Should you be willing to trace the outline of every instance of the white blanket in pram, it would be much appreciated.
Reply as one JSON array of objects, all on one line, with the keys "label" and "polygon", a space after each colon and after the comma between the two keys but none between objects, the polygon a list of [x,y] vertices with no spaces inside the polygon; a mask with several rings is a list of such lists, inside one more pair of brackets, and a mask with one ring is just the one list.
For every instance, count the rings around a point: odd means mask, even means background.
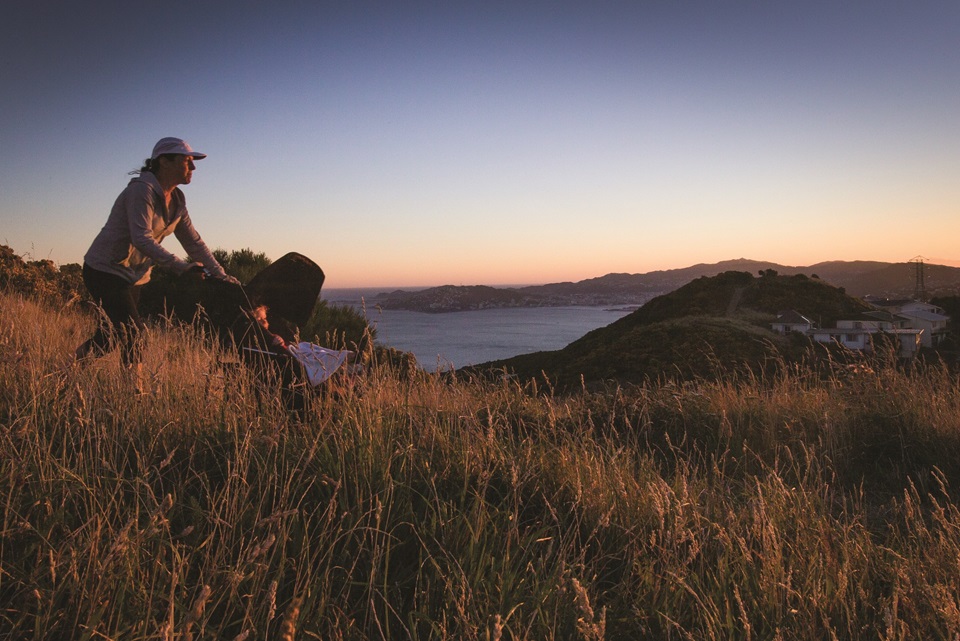
[{"label": "white blanket in pram", "polygon": [[315,344],[307,342],[302,342],[287,347],[290,354],[303,366],[311,385],[318,386],[344,365],[353,352],[346,350],[333,350],[321,347]]}]

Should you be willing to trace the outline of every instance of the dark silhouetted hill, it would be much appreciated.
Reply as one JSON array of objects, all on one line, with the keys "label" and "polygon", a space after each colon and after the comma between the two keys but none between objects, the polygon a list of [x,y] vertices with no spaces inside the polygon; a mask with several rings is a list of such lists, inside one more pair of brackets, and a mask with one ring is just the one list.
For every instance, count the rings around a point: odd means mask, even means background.
[{"label": "dark silhouetted hill", "polygon": [[655,298],[636,311],[607,326],[590,332],[561,350],[530,354],[467,368],[471,372],[506,370],[523,379],[546,378],[561,389],[612,380],[621,383],[640,383],[651,378],[683,378],[713,375],[732,366],[762,367],[765,361],[800,358],[809,345],[806,337],[777,335],[769,327],[779,313],[791,308],[827,327],[840,318],[854,316],[870,309],[869,305],[820,280],[801,275],[780,275],[769,269],[760,277],[744,272],[726,272],[712,277],[701,277],[674,291]]}]

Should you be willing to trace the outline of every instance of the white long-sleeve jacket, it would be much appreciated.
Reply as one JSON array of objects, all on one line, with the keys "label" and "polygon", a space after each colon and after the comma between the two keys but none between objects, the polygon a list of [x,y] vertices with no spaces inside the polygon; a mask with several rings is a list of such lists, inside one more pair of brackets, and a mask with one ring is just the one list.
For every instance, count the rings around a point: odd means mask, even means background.
[{"label": "white long-sleeve jacket", "polygon": [[121,276],[133,284],[148,283],[153,264],[180,274],[187,270],[191,264],[166,250],[160,244],[167,236],[174,234],[192,261],[201,263],[211,275],[217,278],[225,278],[225,272],[192,224],[186,207],[184,193],[178,187],[172,192],[169,209],[166,205],[162,189],[153,173],[145,172],[132,179],[116,200],[106,223],[94,240],[84,257],[84,262],[96,270]]}]

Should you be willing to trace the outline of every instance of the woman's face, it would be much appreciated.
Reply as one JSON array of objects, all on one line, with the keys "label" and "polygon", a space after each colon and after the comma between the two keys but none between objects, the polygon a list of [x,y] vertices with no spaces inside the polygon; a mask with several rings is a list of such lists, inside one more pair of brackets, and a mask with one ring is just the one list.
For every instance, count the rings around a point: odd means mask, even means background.
[{"label": "woman's face", "polygon": [[173,155],[160,157],[160,170],[170,179],[173,184],[181,185],[190,183],[192,178],[192,173],[195,168],[192,156],[177,154]]}]

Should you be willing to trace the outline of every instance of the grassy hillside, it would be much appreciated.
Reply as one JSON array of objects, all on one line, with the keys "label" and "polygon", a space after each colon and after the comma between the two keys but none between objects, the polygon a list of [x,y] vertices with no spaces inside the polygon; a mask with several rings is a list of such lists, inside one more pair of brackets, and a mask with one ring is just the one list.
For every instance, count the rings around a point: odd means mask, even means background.
[{"label": "grassy hillside", "polygon": [[[791,309],[814,318],[824,326],[831,326],[839,317],[856,315],[870,309],[867,304],[822,281],[802,275],[781,275],[767,271],[760,277],[744,272],[725,272],[713,277],[701,277],[674,291],[650,301],[634,313],[617,322],[618,327],[630,327],[690,316],[697,317],[720,316],[749,318],[754,324],[767,328],[778,313]],[[759,314],[751,317],[751,311]]]},{"label": "grassy hillside", "polygon": [[99,639],[813,639],[954,639],[960,632],[960,509],[960,385],[939,368],[905,371],[875,361],[870,368],[823,377],[787,366],[763,377],[731,376],[564,396],[510,382],[452,381],[438,375],[407,375],[372,361],[364,375],[334,381],[298,421],[283,411],[276,387],[235,368],[203,335],[182,326],[148,330],[143,373],[121,369],[115,354],[83,368],[71,364],[72,349],[93,328],[93,320],[72,306],[49,307],[18,295],[0,293],[0,638]]},{"label": "grassy hillside", "polygon": [[477,372],[507,370],[522,379],[545,378],[563,390],[610,380],[619,383],[641,383],[649,379],[714,376],[731,369],[759,371],[780,360],[795,362],[808,354],[809,343],[795,336],[783,337],[771,331],[771,323],[781,311],[792,309],[806,315],[822,326],[831,326],[838,318],[855,316],[869,309],[867,304],[819,280],[801,275],[782,276],[768,269],[757,278],[746,272],[727,272],[711,277],[701,277],[670,293],[653,299],[636,311],[605,327],[594,330],[561,350],[523,355],[470,368]]}]

